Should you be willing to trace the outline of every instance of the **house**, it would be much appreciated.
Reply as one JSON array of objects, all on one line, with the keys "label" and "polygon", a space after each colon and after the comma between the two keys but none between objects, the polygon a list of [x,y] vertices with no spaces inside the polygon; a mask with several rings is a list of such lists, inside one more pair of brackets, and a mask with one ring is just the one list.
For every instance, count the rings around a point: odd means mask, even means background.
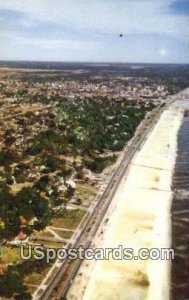
[{"label": "house", "polygon": [[24,245],[28,243],[29,243],[29,238],[26,234],[21,231],[20,231],[18,235],[9,243],[12,245],[18,245],[16,246],[20,245]]},{"label": "house", "polygon": [[77,188],[76,187],[76,184],[73,180],[69,179],[71,180],[66,181],[67,186],[73,189]]}]

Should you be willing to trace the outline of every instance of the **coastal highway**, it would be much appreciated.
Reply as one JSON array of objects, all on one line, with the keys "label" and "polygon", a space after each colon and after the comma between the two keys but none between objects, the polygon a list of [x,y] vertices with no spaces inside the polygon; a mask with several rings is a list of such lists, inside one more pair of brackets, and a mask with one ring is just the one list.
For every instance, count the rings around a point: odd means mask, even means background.
[{"label": "coastal highway", "polygon": [[[92,242],[92,241],[98,230],[100,225],[105,217],[107,211],[116,192],[122,178],[126,175],[130,165],[130,163],[135,154],[141,147],[147,138],[149,134],[155,125],[161,114],[166,107],[159,106],[151,112],[149,112],[144,120],[140,125],[131,141],[129,146],[125,149],[123,157],[120,162],[110,179],[108,184],[102,195],[99,198],[96,204],[88,214],[84,224],[81,230],[75,236],[74,240],[68,244],[68,248],[89,248]],[[58,272],[51,279],[45,290],[41,290],[40,294],[36,295],[33,300],[61,299],[66,299],[66,295],[83,261],[78,259],[74,261],[70,261],[69,259],[65,259],[60,266]]]}]

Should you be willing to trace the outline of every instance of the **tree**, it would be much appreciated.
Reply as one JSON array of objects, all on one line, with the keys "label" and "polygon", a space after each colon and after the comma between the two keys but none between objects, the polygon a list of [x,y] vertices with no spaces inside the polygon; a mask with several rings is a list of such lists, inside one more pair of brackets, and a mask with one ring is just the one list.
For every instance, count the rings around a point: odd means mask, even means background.
[{"label": "tree", "polygon": [[53,156],[47,156],[44,160],[43,162],[45,166],[51,170],[53,172],[62,167],[63,163],[63,161]]},{"label": "tree", "polygon": [[[9,265],[6,271],[6,272],[1,275],[0,276],[0,296],[8,298],[15,296],[15,299],[31,299],[31,295],[30,294],[26,292],[26,286],[22,283],[22,279],[18,271],[17,266],[13,265],[10,266]],[[26,295],[28,297],[26,298],[21,298],[22,295]]]},{"label": "tree", "polygon": [[[24,188],[19,192],[15,195],[11,194],[7,186],[2,186],[1,189],[4,193],[0,193],[0,216],[1,222],[5,225],[0,227],[0,239],[11,239],[17,235],[21,230],[25,231],[28,234],[34,230],[41,230],[45,228],[48,224],[50,220],[51,216],[51,209],[47,200],[41,197],[35,188]],[[31,225],[31,221],[35,219],[34,225]],[[21,221],[24,220],[24,222]]]},{"label": "tree", "polygon": [[65,197],[69,199],[70,199],[74,196],[75,190],[75,189],[70,186],[67,186],[67,190],[65,192]]}]

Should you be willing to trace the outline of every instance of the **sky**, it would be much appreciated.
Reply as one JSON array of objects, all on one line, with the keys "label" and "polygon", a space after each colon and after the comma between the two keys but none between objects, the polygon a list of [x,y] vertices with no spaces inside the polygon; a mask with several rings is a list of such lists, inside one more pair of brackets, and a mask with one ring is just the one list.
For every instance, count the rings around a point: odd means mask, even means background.
[{"label": "sky", "polygon": [[[189,63],[189,0],[79,0],[0,0],[0,60],[23,60],[58,61],[113,62],[168,63]],[[121,33],[124,37],[119,37]]]}]

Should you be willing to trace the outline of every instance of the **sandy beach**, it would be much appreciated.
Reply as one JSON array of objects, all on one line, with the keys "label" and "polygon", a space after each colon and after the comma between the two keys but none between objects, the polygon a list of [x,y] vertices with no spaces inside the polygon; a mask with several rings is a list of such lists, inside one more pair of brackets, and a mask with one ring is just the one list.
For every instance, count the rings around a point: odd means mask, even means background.
[{"label": "sandy beach", "polygon": [[[133,159],[129,173],[127,177],[123,178],[119,188],[114,198],[112,213],[102,238],[97,237],[95,245],[101,246],[105,248],[116,248],[121,245],[126,248],[133,248],[137,255],[139,248],[166,248],[170,247],[171,226],[170,225],[170,212],[171,202],[173,194],[171,190],[171,183],[175,160],[177,143],[176,139],[183,115],[183,111],[176,107],[170,108],[164,112],[143,146]],[[106,261],[98,261],[90,266],[84,261],[83,271],[88,267],[88,275],[93,268],[92,273],[82,300],[141,300],[145,299],[150,300],[160,300],[169,298],[170,262],[161,260],[115,260],[111,259]],[[75,288],[73,283],[73,288],[68,295],[68,299],[81,299],[81,295],[77,297],[73,290],[77,287],[77,283],[78,279],[76,278]]]}]

